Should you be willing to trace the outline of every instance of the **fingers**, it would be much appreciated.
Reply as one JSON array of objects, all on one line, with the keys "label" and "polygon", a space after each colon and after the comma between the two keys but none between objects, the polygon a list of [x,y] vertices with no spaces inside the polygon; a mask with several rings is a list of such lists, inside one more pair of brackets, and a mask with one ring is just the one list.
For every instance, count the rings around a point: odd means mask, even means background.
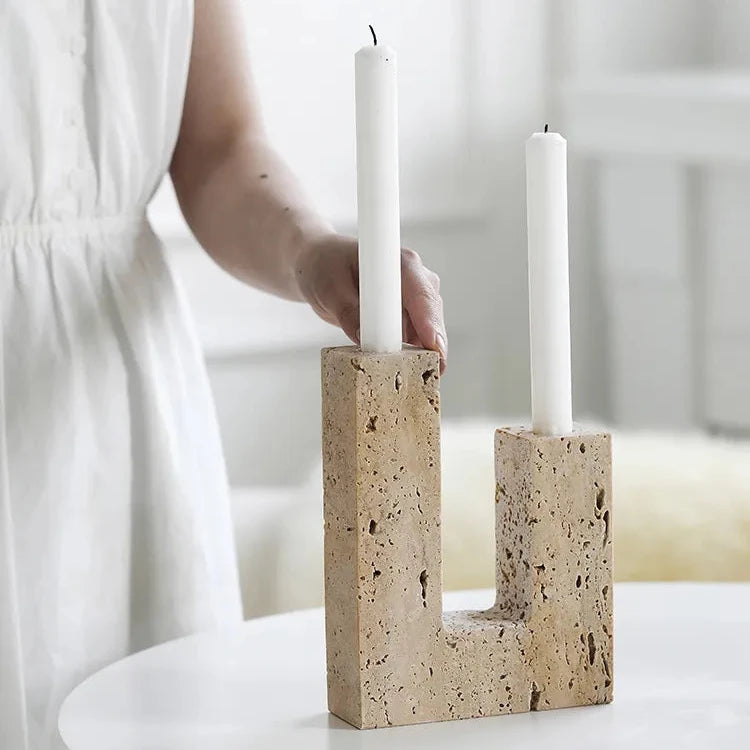
[{"label": "fingers", "polygon": [[337,269],[332,269],[327,283],[330,284],[327,296],[328,302],[327,306],[344,332],[355,344],[359,344],[359,332],[360,320],[358,285],[351,268],[344,265]]},{"label": "fingers", "polygon": [[[301,267],[300,286],[304,296],[318,315],[330,323],[338,324],[354,343],[359,344],[359,304],[357,243],[355,239],[341,236],[328,236],[308,254],[306,263]],[[404,342],[437,351],[440,355],[440,370],[444,371],[447,359],[447,345],[439,276],[424,266],[418,254],[405,248],[401,255],[402,285],[402,336]]]},{"label": "fingers", "polygon": [[355,303],[347,303],[343,301],[335,313],[337,321],[344,332],[355,344],[359,345],[359,305]]},{"label": "fingers", "polygon": [[419,337],[416,332],[409,316],[405,309],[402,312],[402,339],[405,343],[417,346],[422,346]]},{"label": "fingers", "polygon": [[441,363],[441,373],[445,370],[447,359],[447,336],[445,330],[442,299],[439,292],[440,282],[438,275],[424,267],[418,254],[405,248],[402,252],[402,288],[403,304],[417,338],[417,344],[439,352]]},{"label": "fingers", "polygon": [[428,280],[433,287],[435,291],[439,293],[440,289],[440,279],[438,275],[429,269],[425,268],[426,275]]},{"label": "fingers", "polygon": [[359,312],[357,262],[357,244],[355,239],[338,235],[326,237],[311,249],[301,270],[301,280],[300,285],[303,295],[316,313],[326,322],[340,326],[345,333],[355,344],[359,344]]}]

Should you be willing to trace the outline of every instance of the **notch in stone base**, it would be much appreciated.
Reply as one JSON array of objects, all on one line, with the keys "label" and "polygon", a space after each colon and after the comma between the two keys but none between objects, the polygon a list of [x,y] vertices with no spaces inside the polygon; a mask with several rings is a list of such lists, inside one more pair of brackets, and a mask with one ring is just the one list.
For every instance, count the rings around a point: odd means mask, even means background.
[{"label": "notch in stone base", "polygon": [[[497,595],[496,605],[485,612],[442,612],[440,531],[439,360],[436,353],[411,348],[394,354],[372,354],[350,347],[324,350],[322,355],[326,621],[329,710],[353,725],[366,728],[608,702],[612,697],[612,573],[610,436],[573,434],[562,438],[542,437],[525,431],[497,430],[495,441],[497,481],[496,497]],[[493,500],[467,497],[467,503]]]}]

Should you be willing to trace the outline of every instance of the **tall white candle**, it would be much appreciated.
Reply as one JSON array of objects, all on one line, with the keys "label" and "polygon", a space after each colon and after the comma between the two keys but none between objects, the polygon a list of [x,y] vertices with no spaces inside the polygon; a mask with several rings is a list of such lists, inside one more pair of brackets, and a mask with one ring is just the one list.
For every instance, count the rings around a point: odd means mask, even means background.
[{"label": "tall white candle", "polygon": [[526,144],[528,252],[530,340],[531,362],[532,427],[534,432],[549,435],[569,434],[572,430],[571,355],[570,336],[567,192],[567,143],[559,134],[548,132],[545,126],[545,133],[533,133]]},{"label": "tall white candle", "polygon": [[360,338],[362,350],[388,353],[401,350],[402,326],[398,152],[397,77],[396,54],[392,48],[378,44],[373,31],[373,44],[362,48],[355,55],[358,226],[359,244]]}]

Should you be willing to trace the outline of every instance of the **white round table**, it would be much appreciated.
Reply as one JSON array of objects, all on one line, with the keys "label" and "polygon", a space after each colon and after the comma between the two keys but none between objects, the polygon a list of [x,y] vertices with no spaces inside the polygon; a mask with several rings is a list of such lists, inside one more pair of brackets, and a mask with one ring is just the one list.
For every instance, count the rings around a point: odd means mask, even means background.
[{"label": "white round table", "polygon": [[[234,630],[185,638],[131,656],[100,671],[76,688],[63,705],[58,726],[69,750],[281,750],[292,747],[306,750],[401,749],[544,748],[586,750],[671,748],[750,748],[750,584],[618,584],[615,588],[615,702],[609,705],[365,731],[355,729],[326,712],[323,611],[312,610],[248,621]],[[450,609],[483,608],[491,603],[492,593],[483,591],[445,594],[445,607]]]}]

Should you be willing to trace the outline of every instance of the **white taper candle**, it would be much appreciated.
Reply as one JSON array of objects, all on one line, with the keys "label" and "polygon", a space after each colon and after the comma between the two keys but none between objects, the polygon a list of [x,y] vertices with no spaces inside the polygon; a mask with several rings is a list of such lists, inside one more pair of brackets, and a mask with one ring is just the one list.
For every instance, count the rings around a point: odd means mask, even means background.
[{"label": "white taper candle", "polygon": [[397,83],[396,55],[392,48],[378,44],[373,31],[374,44],[362,48],[355,55],[358,229],[359,246],[360,334],[361,348],[367,351],[388,352],[401,350],[402,338],[398,146]]},{"label": "white taper candle", "polygon": [[528,255],[530,340],[531,363],[532,428],[535,433],[550,435],[569,434],[572,430],[571,351],[570,336],[567,191],[567,143],[559,134],[548,132],[545,126],[545,133],[534,133],[526,142]]}]

